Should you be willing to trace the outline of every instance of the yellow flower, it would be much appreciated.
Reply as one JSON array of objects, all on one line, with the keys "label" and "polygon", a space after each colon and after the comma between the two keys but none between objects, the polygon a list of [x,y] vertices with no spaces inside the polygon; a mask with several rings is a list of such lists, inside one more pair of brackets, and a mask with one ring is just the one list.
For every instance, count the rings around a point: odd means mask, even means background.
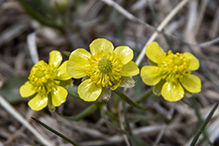
[{"label": "yellow flower", "polygon": [[174,54],[170,50],[167,57],[165,52],[160,47],[157,42],[153,42],[147,46],[146,51],[146,55],[149,59],[150,63],[153,66],[144,66],[141,71],[141,76],[144,83],[151,86],[155,85],[153,89],[153,92],[158,95],[161,93],[165,100],[172,101],[177,101],[181,99],[184,95],[189,96],[193,93],[197,93],[201,91],[201,80],[196,76],[191,74],[191,71],[197,70],[199,67],[199,62],[197,58],[190,53],[187,52],[183,53],[178,53]]},{"label": "yellow flower", "polygon": [[139,70],[136,64],[132,61],[133,55],[133,51],[129,47],[125,46],[120,46],[114,49],[114,48],[111,42],[105,39],[96,39],[90,44],[90,48],[91,54],[84,49],[80,48],[72,52],[70,56],[69,60],[67,64],[67,73],[74,78],[78,79],[84,77],[82,80],[83,82],[79,85],[78,89],[78,93],[81,98],[86,101],[95,101],[100,96],[104,99],[108,99],[112,90],[115,90],[118,86],[123,87],[134,87],[134,81],[131,76],[135,76],[135,75],[139,74]]},{"label": "yellow flower", "polygon": [[50,54],[49,63],[50,64],[48,64],[41,60],[32,67],[30,74],[28,78],[29,79],[25,84],[20,87],[20,93],[22,97],[30,97],[31,99],[28,103],[32,110],[38,111],[46,107],[46,106],[49,102],[49,109],[53,111],[55,107],[59,106],[66,101],[66,98],[68,93],[66,89],[64,88],[68,88],[72,83],[71,78],[66,71],[66,69],[67,61],[66,61],[59,67],[61,63],[62,59],[62,54],[58,51],[52,51]]}]

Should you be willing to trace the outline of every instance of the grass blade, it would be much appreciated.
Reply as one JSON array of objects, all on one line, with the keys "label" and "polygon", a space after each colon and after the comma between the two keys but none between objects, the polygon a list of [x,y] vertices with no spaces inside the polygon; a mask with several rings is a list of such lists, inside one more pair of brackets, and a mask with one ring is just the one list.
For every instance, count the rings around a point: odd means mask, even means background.
[{"label": "grass blade", "polygon": [[198,131],[194,137],[194,138],[191,143],[190,146],[195,146],[196,143],[199,137],[204,130],[206,126],[210,120],[213,115],[215,111],[218,106],[219,102],[212,108],[211,112],[208,114],[208,115],[206,119]]},{"label": "grass blade", "polygon": [[60,137],[70,143],[75,146],[79,146],[77,144],[68,138],[63,135],[57,131],[51,128],[45,124],[38,120],[32,117],[31,118],[47,129]]}]

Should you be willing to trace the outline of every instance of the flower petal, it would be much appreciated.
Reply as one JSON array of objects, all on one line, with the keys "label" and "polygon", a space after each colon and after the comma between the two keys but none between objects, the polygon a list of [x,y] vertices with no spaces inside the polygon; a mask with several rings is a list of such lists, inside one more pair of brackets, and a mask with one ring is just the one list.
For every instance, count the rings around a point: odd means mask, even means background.
[{"label": "flower petal", "polygon": [[66,89],[60,86],[56,86],[56,89],[55,87],[52,93],[51,91],[52,104],[55,106],[59,106],[66,101],[66,96],[67,98],[68,93]]},{"label": "flower petal", "polygon": [[31,72],[37,70],[38,70],[38,66],[45,67],[49,66],[48,65],[47,63],[42,60],[41,60],[38,62],[32,67]]},{"label": "flower petal", "polygon": [[181,83],[185,89],[192,93],[197,93],[201,91],[201,80],[195,75],[190,74],[190,75],[184,77],[179,79]]},{"label": "flower petal", "polygon": [[29,81],[28,81],[20,87],[20,93],[22,97],[29,97],[33,95],[33,94],[37,92],[33,89],[32,83],[31,85]]},{"label": "flower petal", "polygon": [[188,52],[186,52],[182,54],[186,57],[186,59],[192,60],[190,62],[189,68],[187,69],[193,70],[197,70],[199,67],[199,60],[192,54]]},{"label": "flower petal", "polygon": [[113,52],[114,47],[112,43],[109,41],[103,38],[98,38],[100,39],[95,39],[90,45],[90,50],[92,55],[94,56],[96,53],[98,51],[103,50],[107,55],[109,52]]},{"label": "flower petal", "polygon": [[76,49],[78,50],[73,51],[70,56],[69,61],[67,63],[67,73],[72,77],[77,79],[81,78],[86,75],[86,71],[87,67],[89,64],[89,62],[88,61],[91,56],[91,54],[87,51],[84,49]]},{"label": "flower petal", "polygon": [[92,79],[88,79],[84,81],[78,86],[78,93],[81,99],[83,99],[85,101],[89,102],[96,101],[100,95],[102,91],[102,87],[100,87],[95,84],[90,80]]},{"label": "flower petal", "polygon": [[56,67],[56,68],[60,65],[62,60],[62,56],[60,52],[56,50],[54,50],[50,52],[49,57],[49,65],[52,66]]},{"label": "flower petal", "polygon": [[161,76],[159,70],[160,69],[156,66],[144,66],[141,70],[141,77],[143,81],[146,85],[150,85],[151,86],[155,85],[161,80]]},{"label": "flower petal", "polygon": [[133,50],[131,49],[127,46],[121,46],[117,47],[114,51],[115,55],[120,58],[123,64],[127,64],[129,62],[133,59]]},{"label": "flower petal", "polygon": [[123,68],[122,72],[121,73],[122,76],[134,76],[139,74],[139,69],[137,65],[132,61],[130,61],[130,62],[124,65]]},{"label": "flower petal", "polygon": [[163,87],[162,88],[161,94],[164,98],[164,99],[168,101],[173,102],[180,100],[182,97],[183,99],[184,94],[184,90],[178,81],[174,82],[168,82],[164,83]]},{"label": "flower petal", "polygon": [[46,107],[46,106],[48,103],[48,95],[46,94],[44,95],[40,93],[39,93],[29,101],[28,104],[31,109],[37,111],[41,110]]},{"label": "flower petal", "polygon": [[162,48],[161,48],[157,42],[153,42],[148,45],[147,46],[145,51],[146,55],[149,59],[155,63],[158,63],[158,60],[162,57],[163,57],[165,53],[164,52]]},{"label": "flower petal", "polygon": [[67,80],[71,78],[71,77],[67,72],[67,62],[69,61],[65,61],[58,69],[58,71],[57,78],[55,79],[63,80]]}]

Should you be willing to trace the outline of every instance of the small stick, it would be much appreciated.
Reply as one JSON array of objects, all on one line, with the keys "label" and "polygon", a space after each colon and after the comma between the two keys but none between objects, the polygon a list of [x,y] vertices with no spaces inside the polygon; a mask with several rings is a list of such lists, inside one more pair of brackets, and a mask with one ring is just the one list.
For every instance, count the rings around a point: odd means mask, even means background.
[{"label": "small stick", "polygon": [[24,119],[20,113],[18,113],[16,109],[11,105],[0,95],[0,105],[8,112],[18,121],[25,127],[34,135],[37,136],[35,137],[39,139],[38,140],[42,142],[43,145],[49,146],[53,146],[53,144],[52,144],[47,140],[31,125]]},{"label": "small stick", "polygon": [[156,33],[155,31],[146,43],[143,48],[135,63],[139,66],[141,61],[142,61],[143,58],[145,53],[146,47],[148,44],[155,40],[158,35],[158,32],[159,31],[162,31],[163,29],[176,14],[186,3],[190,1],[191,0],[184,0],[180,2],[167,16],[161,23],[158,27]]}]

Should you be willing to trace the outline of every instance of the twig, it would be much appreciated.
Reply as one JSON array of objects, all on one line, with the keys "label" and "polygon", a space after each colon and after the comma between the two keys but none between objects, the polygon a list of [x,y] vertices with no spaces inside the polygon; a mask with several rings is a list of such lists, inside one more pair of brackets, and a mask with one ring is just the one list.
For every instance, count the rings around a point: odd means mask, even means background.
[{"label": "twig", "polygon": [[33,127],[23,118],[21,114],[17,112],[17,110],[13,107],[0,95],[0,105],[7,111],[18,121],[25,127],[34,135],[37,136],[35,137],[39,139],[38,140],[42,142],[43,145],[49,146],[53,146],[53,144],[52,144],[47,140]]},{"label": "twig", "polygon": [[195,28],[194,32],[194,36],[196,36],[200,28],[202,20],[203,20],[204,13],[206,9],[207,5],[209,1],[210,0],[202,0],[200,13],[199,14],[197,19],[196,24],[194,28]]},{"label": "twig", "polygon": [[140,19],[136,17],[127,11],[117,3],[112,0],[100,0],[110,6],[112,6],[114,8],[120,13],[128,19],[133,21],[144,25],[147,29],[151,30],[156,31],[156,30],[157,29],[152,26],[146,23]]},{"label": "twig", "polygon": [[31,56],[33,63],[36,64],[39,60],[38,52],[37,52],[36,37],[36,33],[34,32],[30,34],[27,36],[27,41],[29,52]]},{"label": "twig", "polygon": [[219,37],[216,38],[212,40],[198,45],[198,46],[203,48],[204,47],[208,47],[218,42],[219,42]]},{"label": "twig", "polygon": [[[119,106],[119,118],[121,129],[124,130],[123,122],[123,118],[121,113],[122,111],[122,101],[120,101]],[[125,141],[127,145],[127,146],[131,146],[128,139],[127,135],[123,135]]]},{"label": "twig", "polygon": [[[158,27],[157,29],[158,31],[162,31],[163,29],[176,14],[186,3],[190,1],[191,0],[184,0],[180,2],[168,15],[161,23]],[[158,35],[158,34],[157,30],[156,33],[155,31],[146,43],[143,48],[140,54],[136,60],[136,64],[139,66],[141,61],[142,61],[143,58],[145,53],[146,46],[150,43],[155,40]]]}]

